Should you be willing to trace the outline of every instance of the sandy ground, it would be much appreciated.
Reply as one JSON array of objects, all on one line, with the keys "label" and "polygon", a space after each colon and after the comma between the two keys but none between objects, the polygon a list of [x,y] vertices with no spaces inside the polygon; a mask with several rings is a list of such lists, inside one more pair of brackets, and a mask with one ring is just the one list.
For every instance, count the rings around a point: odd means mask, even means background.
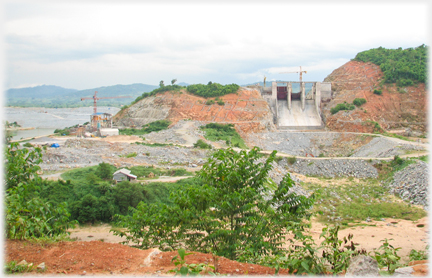
[{"label": "sandy ground", "polygon": [[[358,226],[345,229],[339,231],[339,238],[347,237],[349,234],[353,234],[353,239],[354,243],[358,243],[357,249],[364,249],[368,252],[372,251],[377,248],[382,244],[381,240],[389,239],[389,243],[396,248],[400,247],[398,254],[401,258],[402,263],[408,262],[408,258],[409,254],[412,249],[419,250],[424,250],[429,241],[429,227],[428,218],[426,217],[414,222],[405,220],[386,219],[383,221],[362,222],[367,226]],[[70,238],[76,238],[81,241],[92,241],[97,240],[112,243],[122,242],[124,240],[108,231],[112,228],[107,224],[75,228],[70,230],[71,233]],[[319,238],[322,231],[323,225],[313,220],[312,227],[309,231],[315,242],[318,244],[323,240]],[[424,227],[418,227],[416,226],[423,223]]]}]

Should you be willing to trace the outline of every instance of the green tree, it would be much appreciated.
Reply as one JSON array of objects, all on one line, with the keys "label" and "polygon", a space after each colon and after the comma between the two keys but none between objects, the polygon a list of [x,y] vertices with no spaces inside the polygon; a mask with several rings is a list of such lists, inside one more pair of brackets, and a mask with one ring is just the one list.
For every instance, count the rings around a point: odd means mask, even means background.
[{"label": "green tree", "polygon": [[164,82],[162,79],[159,84],[160,87],[164,87],[165,85],[164,86]]},{"label": "green tree", "polygon": [[9,189],[16,186],[20,183],[28,183],[32,181],[39,181],[40,179],[36,172],[40,170],[38,164],[42,162],[42,150],[39,148],[35,148],[32,150],[25,148],[19,148],[19,143],[11,143],[6,149],[5,155],[6,163],[6,180],[5,184],[7,189]]},{"label": "green tree", "polygon": [[171,82],[172,85],[174,85],[174,84],[177,80],[178,79],[173,79]]},{"label": "green tree", "polygon": [[97,170],[97,174],[101,179],[106,180],[112,180],[113,176],[112,178],[113,171],[111,165],[108,163],[103,162],[99,164]]},{"label": "green tree", "polygon": [[231,259],[236,259],[239,253],[246,250],[259,255],[284,253],[285,249],[281,246],[287,241],[286,236],[291,232],[298,233],[302,231],[302,220],[310,215],[308,211],[312,204],[312,199],[288,191],[293,187],[294,183],[288,173],[277,186],[268,176],[276,155],[276,150],[264,161],[260,162],[259,148],[255,147],[251,150],[237,152],[232,149],[222,149],[215,152],[197,174],[203,185],[193,185],[185,187],[170,196],[174,205],[140,203],[136,209],[130,209],[131,215],[119,216],[119,224],[127,228],[124,232],[114,230],[115,234],[126,237],[127,241],[138,242],[144,247],[177,248],[181,242],[185,245],[186,249],[204,252],[212,252]]},{"label": "green tree", "polygon": [[37,173],[40,168],[38,165],[41,161],[41,150],[37,148],[30,150],[26,148],[20,149],[18,143],[14,143],[6,147],[5,154],[6,181],[5,208],[6,216],[5,227],[7,238],[14,239],[23,239],[45,237],[50,237],[65,234],[67,229],[75,223],[69,221],[70,214],[67,210],[67,204],[64,202],[58,203],[54,205],[49,202],[45,202],[39,195],[41,180]]}]

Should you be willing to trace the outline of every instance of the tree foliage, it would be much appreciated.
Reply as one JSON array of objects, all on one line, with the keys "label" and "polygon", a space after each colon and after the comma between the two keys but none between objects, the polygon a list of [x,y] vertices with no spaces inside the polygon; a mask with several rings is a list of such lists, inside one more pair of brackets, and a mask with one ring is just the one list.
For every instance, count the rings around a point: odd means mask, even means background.
[{"label": "tree foliage", "polygon": [[6,161],[6,187],[5,204],[6,218],[5,225],[7,238],[14,239],[22,239],[57,236],[65,233],[69,226],[73,225],[73,222],[69,221],[69,214],[67,208],[67,204],[63,202],[59,202],[55,205],[50,202],[45,201],[40,195],[40,185],[43,183],[36,172],[40,169],[38,165],[41,161],[41,150],[37,148],[30,150],[26,148],[20,149],[18,143],[14,143],[6,147],[5,155]]},{"label": "tree foliage", "polygon": [[420,47],[403,49],[402,48],[394,49],[386,49],[382,47],[372,49],[358,53],[353,60],[365,62],[371,62],[379,66],[384,74],[385,83],[395,83],[399,86],[409,86],[419,82],[425,83],[427,79],[427,63],[428,59],[427,57],[428,47],[423,44]]},{"label": "tree foliage", "polygon": [[[126,227],[126,231],[114,230],[115,234],[126,237],[126,241],[135,243],[144,248],[155,247],[166,249],[177,249],[183,243],[186,249],[204,252],[212,252],[231,259],[236,259],[242,250],[251,250],[258,254],[277,254],[285,252],[283,246],[289,233],[302,231],[301,220],[309,216],[308,210],[312,204],[312,199],[289,192],[294,184],[288,173],[277,186],[269,179],[268,175],[276,154],[276,150],[264,161],[260,163],[259,149],[255,147],[248,152],[244,151],[237,152],[232,149],[223,149],[216,151],[197,174],[203,185],[192,185],[186,186],[169,196],[173,204],[164,204],[160,203],[148,204],[141,202],[136,209],[131,209],[131,215],[123,216],[118,216],[120,226]],[[274,187],[268,186],[273,183]]]},{"label": "tree foliage", "polygon": [[214,83],[210,82],[206,85],[202,84],[194,84],[187,86],[187,91],[192,94],[207,98],[210,97],[217,97],[222,96],[228,94],[237,93],[237,92],[240,87],[239,85],[235,84],[222,85],[218,83]]}]

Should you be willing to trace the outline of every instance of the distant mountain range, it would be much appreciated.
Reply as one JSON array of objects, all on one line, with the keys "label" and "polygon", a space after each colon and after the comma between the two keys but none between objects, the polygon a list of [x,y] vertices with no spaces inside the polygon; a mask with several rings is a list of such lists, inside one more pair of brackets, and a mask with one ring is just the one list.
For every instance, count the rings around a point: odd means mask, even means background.
[{"label": "distant mountain range", "polygon": [[[5,106],[34,107],[60,108],[69,107],[93,106],[93,100],[89,99],[81,101],[81,98],[90,98],[94,96],[95,91],[97,91],[97,97],[102,98],[106,97],[109,99],[101,99],[97,101],[97,106],[109,106],[120,107],[123,105],[128,105],[139,96],[146,92],[150,92],[160,86],[135,83],[136,84],[106,86],[84,90],[70,89],[52,85],[44,85],[33,87],[14,89],[9,89],[6,91],[5,102]],[[256,82],[250,84],[240,85],[244,86],[260,84],[262,87],[264,82]],[[188,83],[181,82],[177,84],[183,86],[188,86]],[[267,81],[265,87],[271,87],[271,81]],[[130,98],[111,98],[114,97],[122,97],[122,96]]]},{"label": "distant mountain range", "polygon": [[107,86],[84,90],[68,89],[62,87],[50,85],[44,85],[33,87],[7,90],[5,100],[7,106],[36,107],[74,107],[89,106],[93,105],[93,101],[91,99],[81,101],[81,98],[94,96],[95,91],[97,91],[97,97],[101,98],[106,97],[111,97],[130,96],[130,98],[120,98],[102,99],[97,101],[97,106],[114,106],[118,107],[129,104],[144,92],[149,92],[159,87],[158,86],[136,83],[137,84],[125,85],[119,85]]}]

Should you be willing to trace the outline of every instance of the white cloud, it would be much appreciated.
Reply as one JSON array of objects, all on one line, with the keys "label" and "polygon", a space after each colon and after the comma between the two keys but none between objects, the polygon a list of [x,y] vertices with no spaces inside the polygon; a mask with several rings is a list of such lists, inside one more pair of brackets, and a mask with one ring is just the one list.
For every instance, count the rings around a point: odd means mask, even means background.
[{"label": "white cloud", "polygon": [[157,85],[161,79],[173,78],[193,80],[188,82],[206,82],[210,80],[221,80],[227,83],[250,83],[262,79],[262,75],[267,73],[270,78],[280,79],[279,72],[296,70],[300,65],[311,72],[306,75],[320,80],[361,51],[381,46],[388,48],[415,47],[427,42],[427,5],[417,2],[406,4],[360,4],[321,3],[305,4],[282,3],[220,4],[174,3],[166,4],[129,2],[120,4],[95,2],[89,4],[82,2],[74,3],[30,2],[25,5],[12,3],[5,6],[6,20],[3,28],[6,40],[8,79],[9,86],[18,86],[22,84],[42,83],[82,89],[98,86],[139,82]]}]

